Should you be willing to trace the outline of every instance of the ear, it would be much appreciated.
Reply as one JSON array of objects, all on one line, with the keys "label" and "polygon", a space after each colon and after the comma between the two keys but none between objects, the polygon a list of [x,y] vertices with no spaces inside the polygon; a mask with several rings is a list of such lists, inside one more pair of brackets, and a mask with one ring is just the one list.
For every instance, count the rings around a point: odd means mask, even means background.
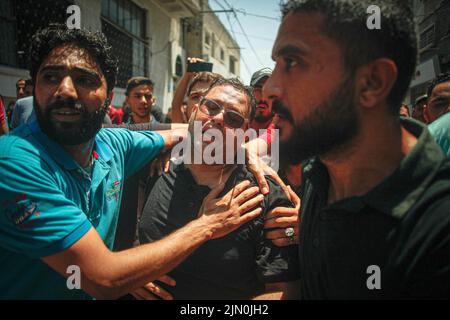
[{"label": "ear", "polygon": [[430,123],[430,120],[429,109],[428,105],[424,105],[423,110],[423,116],[427,123]]},{"label": "ear", "polygon": [[154,106],[155,105],[157,101],[157,97],[154,97],[153,95],[152,100],[152,106]]},{"label": "ear", "polygon": [[357,104],[364,108],[373,108],[381,104],[385,103],[397,79],[398,73],[398,69],[394,61],[384,58],[373,61],[359,68],[359,69],[356,75],[356,94]]}]

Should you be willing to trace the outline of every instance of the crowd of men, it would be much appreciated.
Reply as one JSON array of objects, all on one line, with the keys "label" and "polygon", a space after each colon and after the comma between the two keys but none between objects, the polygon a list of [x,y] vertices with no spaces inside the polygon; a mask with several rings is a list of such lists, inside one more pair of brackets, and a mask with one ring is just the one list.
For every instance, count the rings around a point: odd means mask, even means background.
[{"label": "crowd of men", "polygon": [[[169,114],[163,115],[153,91],[158,84],[141,75],[128,80],[124,107],[111,106],[119,64],[103,33],[54,25],[36,32],[31,41],[29,56],[30,79],[17,80],[17,101],[10,112],[1,104],[0,115],[0,219],[0,299],[389,299],[450,298],[450,72],[438,76],[410,109],[403,101],[416,68],[417,44],[412,11],[404,1],[380,0],[383,28],[372,31],[365,27],[369,0],[290,0],[281,5],[282,21],[271,53],[276,66],[255,71],[248,85],[212,72],[186,72],[178,84]],[[67,285],[73,265],[80,270],[79,288]],[[257,135],[238,144],[240,131],[256,130]],[[215,145],[214,161],[195,157]],[[215,131],[231,139],[202,139]],[[276,171],[267,164],[276,158],[280,164]],[[173,150],[181,145],[183,151],[175,157]],[[202,138],[196,139],[196,127],[201,128]],[[238,161],[241,150],[245,156],[244,163]],[[200,62],[197,58],[189,58],[189,63]]]}]

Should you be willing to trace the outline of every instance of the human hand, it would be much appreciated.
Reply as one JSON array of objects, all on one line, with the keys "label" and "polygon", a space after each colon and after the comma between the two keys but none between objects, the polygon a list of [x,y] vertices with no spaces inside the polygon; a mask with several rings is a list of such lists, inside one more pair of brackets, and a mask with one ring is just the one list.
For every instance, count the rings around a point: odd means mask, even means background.
[{"label": "human hand", "polygon": [[[266,238],[272,241],[277,246],[281,247],[299,243],[299,230],[300,212],[301,200],[293,190],[288,185],[288,189],[290,196],[290,200],[294,203],[295,207],[294,208],[280,207],[275,208],[269,212],[267,216],[266,216],[264,228],[267,229],[274,229],[266,233]],[[295,233],[291,236],[286,236],[286,228],[291,228]]]},{"label": "human hand", "polygon": [[167,173],[169,171],[170,161],[171,152],[169,151],[167,152],[161,153],[160,155],[153,160],[150,166],[150,177],[152,177],[161,176],[163,172]]},{"label": "human hand", "polygon": [[[143,287],[138,289],[131,293],[137,300],[173,300],[172,295],[167,291],[158,285],[153,282],[150,282]],[[164,275],[157,280],[173,287],[176,285],[176,281],[168,276]]]},{"label": "human hand", "polygon": [[258,216],[262,212],[261,208],[255,208],[264,200],[264,196],[259,193],[259,187],[254,187],[248,188],[251,182],[246,180],[238,184],[223,197],[218,198],[218,196],[223,189],[224,184],[221,184],[212,190],[204,200],[199,212],[200,219],[206,219],[205,223],[211,228],[211,238],[219,238],[224,236],[237,229],[242,225]]}]

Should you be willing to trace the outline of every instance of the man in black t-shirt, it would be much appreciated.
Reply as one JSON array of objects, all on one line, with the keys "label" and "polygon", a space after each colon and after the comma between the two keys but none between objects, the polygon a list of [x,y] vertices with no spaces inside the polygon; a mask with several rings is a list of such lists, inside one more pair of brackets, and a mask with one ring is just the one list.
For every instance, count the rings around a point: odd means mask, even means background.
[{"label": "man in black t-shirt", "polygon": [[[265,237],[264,220],[269,211],[278,206],[293,207],[281,188],[269,178],[270,193],[261,199],[260,205],[261,215],[223,238],[205,244],[169,274],[176,282],[175,287],[164,287],[176,299],[248,299],[257,297],[267,299],[296,298],[298,271],[297,246],[277,247]],[[226,184],[219,197],[233,189],[236,184],[244,180],[250,180],[253,186],[257,186],[256,180],[244,165],[214,163],[209,165],[203,161],[199,164],[189,164],[191,159],[186,156],[180,164],[172,163],[169,172],[151,181],[151,189],[139,225],[139,239],[141,243],[153,242],[162,238],[194,220],[202,206],[202,202],[211,190],[222,183]],[[209,129],[215,129],[225,135],[225,131],[235,133],[237,129],[246,129],[254,114],[254,97],[238,80],[224,80],[217,81],[194,109],[190,122],[190,131],[192,135],[194,121],[200,121],[203,134]],[[200,142],[205,149],[213,143]],[[229,152],[226,147],[228,142],[224,138],[223,149]],[[193,148],[199,148],[194,136]],[[236,155],[236,148],[231,148],[232,152]]]},{"label": "man in black t-shirt", "polygon": [[[267,96],[273,98],[273,111],[290,122],[280,128],[290,130],[289,139],[280,143],[280,150],[285,150],[292,163],[302,163],[302,204],[299,231],[299,256],[300,290],[302,299],[337,299],[450,298],[450,163],[433,139],[425,126],[416,121],[399,116],[399,111],[416,68],[417,46],[413,13],[407,0],[378,0],[374,6],[371,0],[288,0],[282,6],[283,19],[272,51],[276,65],[264,88]],[[372,18],[377,14],[368,17],[367,12],[378,12],[381,27],[374,27]]]}]

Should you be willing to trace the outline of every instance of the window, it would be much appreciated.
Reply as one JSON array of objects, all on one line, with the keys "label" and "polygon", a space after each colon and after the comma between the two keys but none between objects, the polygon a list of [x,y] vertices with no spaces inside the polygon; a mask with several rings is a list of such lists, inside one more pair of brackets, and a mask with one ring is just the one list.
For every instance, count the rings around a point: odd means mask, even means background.
[{"label": "window", "polygon": [[30,45],[30,40],[36,31],[42,28],[48,27],[51,23],[65,23],[68,16],[66,13],[67,7],[73,3],[70,1],[63,1],[41,0],[40,1],[26,0],[17,1],[11,0],[0,0],[0,38],[2,42],[0,46],[0,64],[7,65],[12,67],[27,68],[27,55]]},{"label": "window", "polygon": [[214,59],[216,56],[216,39],[214,34],[212,34],[211,37],[212,42],[210,43],[212,43],[211,48],[211,55]]},{"label": "window", "polygon": [[235,74],[236,74],[236,58],[232,56],[230,56],[229,59],[229,69],[230,73]]},{"label": "window", "polygon": [[118,86],[124,88],[128,79],[134,76],[148,76],[148,69],[147,65],[148,57],[148,45],[145,32],[146,26],[145,22],[146,12],[129,0],[102,0],[102,29],[119,60]]},{"label": "window", "polygon": [[211,34],[208,32],[206,32],[205,35],[205,44],[209,46],[210,44],[211,46]]},{"label": "window", "polygon": [[220,52],[220,60],[223,61],[225,60],[225,53],[223,49],[221,47]]},{"label": "window", "polygon": [[0,47],[0,64],[3,64],[13,66],[17,66],[16,44],[17,46],[16,37],[16,20],[14,6],[12,0],[8,0],[4,1],[0,1],[0,39],[2,39],[2,44]]},{"label": "window", "polygon": [[420,35],[420,49],[422,49],[430,45],[433,45],[435,40],[435,27],[433,24],[432,26],[428,28],[423,32]]}]

